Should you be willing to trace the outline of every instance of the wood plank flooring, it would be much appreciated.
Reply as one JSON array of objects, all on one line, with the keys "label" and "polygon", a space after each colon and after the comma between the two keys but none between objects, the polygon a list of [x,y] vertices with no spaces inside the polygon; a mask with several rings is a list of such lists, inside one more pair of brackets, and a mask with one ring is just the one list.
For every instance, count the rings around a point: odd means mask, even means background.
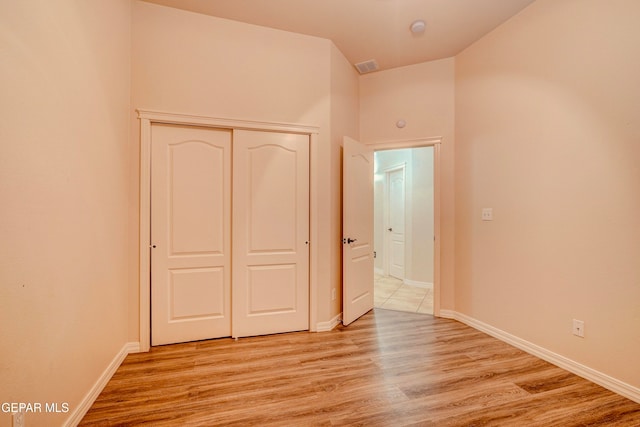
[{"label": "wood plank flooring", "polygon": [[351,325],[323,333],[304,332],[240,339],[222,339],[151,348],[151,352],[129,355],[83,419],[80,426],[348,426],[640,426],[640,405],[453,320],[440,319],[427,315],[376,309]]}]

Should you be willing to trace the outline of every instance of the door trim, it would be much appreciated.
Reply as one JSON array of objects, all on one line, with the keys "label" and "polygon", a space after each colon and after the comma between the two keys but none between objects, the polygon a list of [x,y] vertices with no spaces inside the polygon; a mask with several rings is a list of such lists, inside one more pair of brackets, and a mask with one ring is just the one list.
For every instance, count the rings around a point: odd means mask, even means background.
[{"label": "door trim", "polygon": [[389,140],[384,140],[368,142],[362,142],[366,145],[370,147],[375,151],[394,149],[425,147],[433,147],[434,151],[434,158],[433,162],[434,170],[434,271],[434,316],[440,317],[441,297],[440,281],[441,269],[441,163],[441,157],[440,150],[443,137],[440,136],[422,138]]},{"label": "door trim", "polygon": [[140,206],[139,220],[139,339],[141,352],[148,352],[150,348],[150,307],[151,235],[151,210],[150,206],[151,192],[151,125],[155,123],[185,125],[229,129],[242,129],[264,131],[275,131],[310,135],[310,186],[309,190],[310,212],[309,305],[309,323],[311,330],[315,330],[317,319],[317,308],[318,246],[318,223],[315,219],[315,213],[319,204],[317,187],[319,180],[317,174],[317,160],[319,127],[306,125],[221,118],[137,109],[140,126],[140,141],[139,202]]}]

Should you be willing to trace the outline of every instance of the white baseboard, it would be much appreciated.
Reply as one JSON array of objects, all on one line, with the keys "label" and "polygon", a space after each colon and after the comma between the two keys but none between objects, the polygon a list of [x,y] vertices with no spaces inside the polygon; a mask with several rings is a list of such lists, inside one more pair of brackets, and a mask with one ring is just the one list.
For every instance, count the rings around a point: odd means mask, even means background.
[{"label": "white baseboard", "polygon": [[443,309],[441,309],[438,317],[444,318],[447,319],[456,319],[456,312],[451,310]]},{"label": "white baseboard", "polygon": [[640,389],[575,361],[501,330],[464,314],[449,310],[440,310],[440,317],[454,319],[507,343],[526,352],[577,375],[640,404]]},{"label": "white baseboard", "polygon": [[122,363],[127,355],[131,353],[135,353],[140,351],[140,344],[137,342],[127,342],[117,354],[83,399],[76,409],[71,414],[71,415],[63,425],[66,427],[73,427],[77,426],[88,411],[104,388],[115,373],[118,368]]},{"label": "white baseboard", "polygon": [[337,315],[332,319],[328,321],[324,322],[318,322],[316,326],[316,332],[326,332],[330,331],[340,324],[341,322],[342,317],[342,313],[340,313]]},{"label": "white baseboard", "polygon": [[405,279],[404,278],[403,283],[409,286],[421,288],[433,288],[433,283],[427,282],[417,281],[409,279]]}]

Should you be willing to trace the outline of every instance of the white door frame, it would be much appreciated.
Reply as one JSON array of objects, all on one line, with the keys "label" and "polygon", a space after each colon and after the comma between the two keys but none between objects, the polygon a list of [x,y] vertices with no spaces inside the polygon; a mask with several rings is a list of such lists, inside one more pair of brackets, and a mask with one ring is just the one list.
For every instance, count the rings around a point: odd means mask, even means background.
[{"label": "white door frame", "polygon": [[[403,192],[405,193],[403,197],[405,218],[405,232],[406,230],[406,164],[405,162],[386,168],[382,171],[385,175],[384,181],[383,208],[383,225],[384,229],[383,248],[383,272],[385,276],[390,276],[391,244],[391,236],[387,232],[390,225],[390,174],[394,172],[401,171],[403,172]],[[406,252],[405,250],[403,257],[404,259],[406,256]]]},{"label": "white door frame", "polygon": [[443,138],[440,136],[432,137],[398,140],[388,140],[369,142],[363,142],[375,151],[395,149],[426,147],[432,146],[434,150],[434,158],[433,162],[434,170],[434,259],[434,316],[440,317],[440,308],[441,304],[440,299],[441,292],[440,287],[441,261],[441,216],[440,211],[441,199],[441,176],[440,153],[440,146]]},{"label": "white door frame", "polygon": [[317,314],[318,264],[317,260],[318,248],[318,221],[314,220],[319,204],[317,187],[319,180],[317,175],[318,143],[319,127],[284,123],[249,121],[162,112],[138,109],[138,117],[140,121],[140,177],[139,246],[139,330],[140,352],[147,352],[150,348],[150,305],[151,235],[150,231],[151,217],[150,199],[151,195],[151,123],[175,124],[230,129],[243,129],[265,131],[274,131],[305,134],[310,136],[310,241],[309,323],[311,330],[315,330],[317,322]]}]

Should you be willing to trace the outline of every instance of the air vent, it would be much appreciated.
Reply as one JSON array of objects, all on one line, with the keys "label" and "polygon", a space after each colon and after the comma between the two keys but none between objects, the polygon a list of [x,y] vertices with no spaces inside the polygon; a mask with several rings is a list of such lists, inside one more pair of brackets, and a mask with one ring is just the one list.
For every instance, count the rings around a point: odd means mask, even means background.
[{"label": "air vent", "polygon": [[377,71],[379,67],[376,61],[372,59],[373,60],[370,60],[355,64],[355,66],[359,72],[360,74],[364,74],[372,72]]}]

